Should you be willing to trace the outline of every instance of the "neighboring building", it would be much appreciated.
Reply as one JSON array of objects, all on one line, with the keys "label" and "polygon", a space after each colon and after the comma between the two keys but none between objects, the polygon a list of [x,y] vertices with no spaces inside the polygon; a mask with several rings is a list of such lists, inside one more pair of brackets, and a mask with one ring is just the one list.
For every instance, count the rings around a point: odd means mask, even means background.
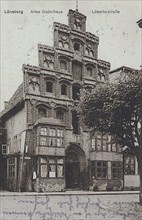
[{"label": "neighboring building", "polygon": [[[138,163],[136,157],[133,155],[125,154],[124,152],[124,189],[138,189],[140,184],[139,176],[138,171]],[[124,77],[126,73],[127,74],[131,73],[139,70],[135,69],[129,67],[123,66],[109,72],[109,80],[114,83],[117,83],[120,76]]]},{"label": "neighboring building", "polygon": [[140,19],[137,23],[140,28],[142,28],[142,19]]},{"label": "neighboring building", "polygon": [[1,113],[1,119],[6,131],[6,134],[2,141],[3,146],[7,146],[6,153],[3,160],[7,162],[5,170],[6,175],[5,182],[5,188],[14,191],[20,190],[23,191],[30,191],[34,190],[39,192],[50,191],[63,191],[67,189],[100,190],[119,190],[123,188],[123,157],[120,149],[116,144],[110,143],[110,137],[96,133],[94,137],[81,122],[78,114],[77,107],[79,100],[80,92],[82,88],[91,89],[97,83],[108,81],[109,77],[110,63],[102,60],[98,59],[98,48],[99,40],[97,36],[86,31],[86,16],[77,11],[69,10],[68,17],[68,25],[61,24],[56,22],[54,24],[54,46],[50,47],[46,45],[38,45],[39,66],[23,65],[23,82],[18,88],[4,109]]}]

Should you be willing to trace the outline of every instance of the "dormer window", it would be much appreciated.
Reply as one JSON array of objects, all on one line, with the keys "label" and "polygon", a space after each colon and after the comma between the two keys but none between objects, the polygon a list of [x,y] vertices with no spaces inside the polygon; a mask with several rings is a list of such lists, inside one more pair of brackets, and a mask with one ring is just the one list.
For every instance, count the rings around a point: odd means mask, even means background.
[{"label": "dormer window", "polygon": [[80,51],[80,44],[78,43],[74,43],[74,50],[76,51]]},{"label": "dormer window", "polygon": [[53,92],[53,82],[49,81],[47,81],[46,84],[46,92],[54,93]]}]

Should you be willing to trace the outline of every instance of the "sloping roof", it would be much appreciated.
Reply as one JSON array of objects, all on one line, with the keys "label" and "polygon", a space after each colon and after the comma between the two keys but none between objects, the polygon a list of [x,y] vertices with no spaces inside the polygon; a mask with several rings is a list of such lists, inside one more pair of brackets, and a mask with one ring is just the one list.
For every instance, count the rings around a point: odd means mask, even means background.
[{"label": "sloping roof", "polygon": [[142,28],[142,19],[138,20],[140,21],[137,21],[139,27]]},{"label": "sloping roof", "polygon": [[120,70],[125,71],[139,71],[136,69],[125,66],[120,66],[122,67],[119,67],[115,69],[110,71],[109,74],[113,74],[112,73],[120,71]]},{"label": "sloping roof", "polygon": [[36,123],[35,124],[35,125],[42,124],[54,125],[61,126],[67,126],[58,119],[51,117],[46,117],[48,118],[43,117],[39,119],[38,119]]},{"label": "sloping roof", "polygon": [[23,100],[23,83],[19,85],[19,86],[11,98],[8,102],[7,105],[4,110],[0,112],[0,118],[2,116],[14,107],[21,101]]}]

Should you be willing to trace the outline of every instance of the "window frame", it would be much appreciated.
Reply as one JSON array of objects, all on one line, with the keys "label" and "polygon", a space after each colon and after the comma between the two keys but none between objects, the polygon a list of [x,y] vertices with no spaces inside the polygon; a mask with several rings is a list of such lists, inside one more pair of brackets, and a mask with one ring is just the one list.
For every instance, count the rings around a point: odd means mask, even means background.
[{"label": "window frame", "polygon": [[[117,180],[121,179],[122,181],[123,177],[123,162],[117,161],[112,161],[111,164],[111,179],[113,180]],[[114,169],[116,169],[115,173],[114,170]],[[116,175],[116,177],[112,176],[115,175]],[[116,166],[113,166],[114,165]]]},{"label": "window frame", "polygon": [[[41,147],[63,147],[64,135],[64,128],[58,127],[48,126],[50,127],[43,127],[45,126],[39,128],[39,144],[37,144]],[[62,136],[58,136],[58,130],[60,130],[62,134]],[[42,133],[42,129],[46,129],[46,133],[44,130]],[[60,138],[60,142],[59,140]]]},{"label": "window frame", "polygon": [[[47,93],[53,94],[54,92],[53,93],[54,87],[54,82],[51,80],[46,80],[46,94]],[[50,83],[51,83],[49,86],[47,84]],[[48,91],[48,87],[50,88]],[[51,85],[51,89],[50,87]]]},{"label": "window frame", "polygon": [[[134,155],[126,155],[128,156],[124,156],[124,175],[135,175],[135,169],[136,171],[135,162],[136,159]],[[126,160],[130,160],[127,162],[126,164]],[[132,159],[134,162],[135,163],[132,163]],[[130,168],[133,167],[133,170]],[[127,165],[129,167],[126,168]],[[126,170],[127,169],[127,172]]]},{"label": "window frame", "polygon": [[[39,177],[43,179],[63,179],[65,175],[64,172],[64,157],[60,157],[46,156],[41,156],[43,157],[39,157],[38,161],[39,167]],[[47,174],[44,178],[41,174],[41,167],[44,165],[48,166],[47,167]],[[49,173],[53,171],[49,170],[52,168],[49,166],[55,166],[55,176],[50,176],[51,173]],[[62,176],[59,176],[58,171],[58,167],[62,167]],[[42,159],[46,160],[46,163],[40,162],[41,158]],[[62,160],[62,163],[58,161],[61,160]]]},{"label": "window frame", "polygon": [[17,177],[17,157],[11,157],[7,159],[7,178],[10,179],[14,178],[15,180]]},{"label": "window frame", "polygon": [[[99,160],[97,161],[91,161],[91,173],[92,179],[101,180],[107,180],[108,178],[108,161]],[[106,170],[106,172],[102,172],[104,171],[105,168]],[[100,175],[100,177],[98,177],[98,173]],[[98,172],[99,168],[101,170]],[[100,165],[97,164],[100,163]],[[106,177],[103,176],[106,175]]]}]

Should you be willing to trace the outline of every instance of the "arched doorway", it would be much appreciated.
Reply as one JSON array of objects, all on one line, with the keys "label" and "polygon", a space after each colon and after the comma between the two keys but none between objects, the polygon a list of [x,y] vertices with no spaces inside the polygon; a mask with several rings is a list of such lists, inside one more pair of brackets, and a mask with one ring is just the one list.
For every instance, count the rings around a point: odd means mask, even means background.
[{"label": "arched doorway", "polygon": [[83,173],[85,172],[85,154],[83,150],[78,146],[74,145],[70,146],[69,146],[66,151],[65,169],[66,187],[68,189],[79,189],[84,188],[84,177]]}]

